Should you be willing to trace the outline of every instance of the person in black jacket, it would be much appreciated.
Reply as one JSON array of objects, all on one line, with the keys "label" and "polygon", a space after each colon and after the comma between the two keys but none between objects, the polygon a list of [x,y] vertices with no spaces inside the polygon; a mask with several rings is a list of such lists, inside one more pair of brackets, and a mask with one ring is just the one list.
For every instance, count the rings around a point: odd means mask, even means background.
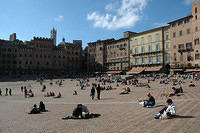
[{"label": "person in black jacket", "polygon": [[146,95],[150,98],[147,100],[143,100],[139,101],[139,105],[140,104],[145,107],[150,107],[154,106],[156,102],[155,101],[154,97],[149,93]]},{"label": "person in black jacket", "polygon": [[12,91],[10,87],[9,91],[9,95],[12,96]]},{"label": "person in black jacket", "polygon": [[96,89],[97,91],[97,99],[100,100],[100,96],[101,90],[100,84],[99,83]]},{"label": "person in black jacket", "polygon": [[40,102],[39,109],[41,112],[45,112],[46,111],[44,103],[41,101]]},{"label": "person in black jacket", "polygon": [[38,109],[36,104],[34,104],[34,105],[30,111],[30,114],[36,114],[40,113],[40,110]]},{"label": "person in black jacket", "polygon": [[8,88],[6,88],[6,94],[5,94],[7,97],[8,93]]},{"label": "person in black jacket", "polygon": [[91,90],[91,94],[92,100],[94,100],[95,92],[95,90],[94,85]]},{"label": "person in black jacket", "polygon": [[82,117],[82,104],[78,104],[76,108],[74,110],[72,114],[72,118],[77,118]]},{"label": "person in black jacket", "polygon": [[150,106],[154,106],[155,104],[155,100],[153,96],[149,93],[146,95],[150,98],[148,100],[144,102],[144,107]]}]

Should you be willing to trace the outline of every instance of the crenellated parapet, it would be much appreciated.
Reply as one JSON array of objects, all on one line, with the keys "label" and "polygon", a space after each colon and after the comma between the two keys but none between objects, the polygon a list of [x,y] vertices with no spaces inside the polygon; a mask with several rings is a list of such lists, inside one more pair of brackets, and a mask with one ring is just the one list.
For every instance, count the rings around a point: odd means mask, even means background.
[{"label": "crenellated parapet", "polygon": [[54,39],[42,37],[33,37],[34,40],[45,41],[52,41]]}]

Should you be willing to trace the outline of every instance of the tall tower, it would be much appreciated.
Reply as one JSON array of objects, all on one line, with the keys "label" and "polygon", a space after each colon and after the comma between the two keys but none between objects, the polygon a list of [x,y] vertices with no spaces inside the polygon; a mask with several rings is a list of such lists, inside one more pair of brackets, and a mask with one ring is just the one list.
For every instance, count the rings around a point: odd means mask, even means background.
[{"label": "tall tower", "polygon": [[51,31],[51,39],[53,39],[53,43],[55,47],[56,45],[56,41],[57,31],[53,28]]},{"label": "tall tower", "polygon": [[10,41],[15,41],[16,39],[16,33],[14,33],[10,35]]}]

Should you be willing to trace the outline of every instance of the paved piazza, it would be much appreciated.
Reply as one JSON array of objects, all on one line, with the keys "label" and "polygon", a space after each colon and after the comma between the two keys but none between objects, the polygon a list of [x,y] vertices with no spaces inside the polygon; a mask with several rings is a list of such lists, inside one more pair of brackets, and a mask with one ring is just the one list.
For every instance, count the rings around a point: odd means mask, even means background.
[{"label": "paved piazza", "polygon": [[[160,133],[158,132],[167,133],[200,133],[200,81],[196,81],[197,86],[193,88],[188,87],[189,80],[185,80],[184,87],[183,85],[184,93],[180,96],[176,96],[172,97],[177,107],[177,115],[182,116],[179,118],[164,120],[155,120],[154,116],[165,104],[167,98],[162,96],[162,94],[172,92],[172,84],[165,85],[159,84],[160,79],[150,83],[151,89],[149,89],[142,87],[129,86],[130,87],[132,91],[129,95],[119,95],[121,89],[128,86],[124,86],[120,85],[118,88],[113,82],[112,87],[117,88],[116,90],[106,91],[102,91],[101,96],[101,100],[96,100],[92,101],[90,97],[90,86],[85,90],[80,90],[79,81],[68,79],[64,79],[63,85],[60,87],[54,83],[58,80],[53,80],[53,85],[50,85],[50,80],[45,80],[43,84],[47,86],[47,91],[54,91],[57,95],[60,91],[63,98],[58,99],[54,99],[50,97],[44,97],[44,93],[40,91],[42,87],[37,81],[17,82],[0,82],[0,86],[3,90],[3,95],[5,94],[5,88],[13,88],[13,96],[4,96],[0,96],[0,133],[145,133]],[[78,103],[82,103],[88,106],[91,113],[97,113],[102,115],[98,118],[85,120],[62,120],[61,118],[72,113],[73,109]],[[141,107],[136,103],[140,99],[146,99],[146,93],[151,92],[160,107],[150,109]],[[41,114],[30,115],[26,114],[26,110],[31,107],[36,103],[38,105],[41,100],[45,103],[46,107],[49,111]],[[27,87],[31,85],[31,88],[35,95],[35,98],[24,98],[24,96],[20,89],[22,85]],[[74,89],[78,92],[78,96],[73,96]],[[90,84],[95,81],[94,79],[90,79]],[[147,80],[140,80],[140,82],[147,82]]]}]

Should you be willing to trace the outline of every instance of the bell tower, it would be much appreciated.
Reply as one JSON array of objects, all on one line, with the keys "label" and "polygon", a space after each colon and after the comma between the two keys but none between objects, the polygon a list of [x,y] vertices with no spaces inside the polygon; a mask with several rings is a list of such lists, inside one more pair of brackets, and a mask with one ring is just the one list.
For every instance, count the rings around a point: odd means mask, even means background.
[{"label": "bell tower", "polygon": [[51,39],[53,39],[53,43],[55,47],[56,45],[56,41],[57,31],[54,27],[51,31]]}]

